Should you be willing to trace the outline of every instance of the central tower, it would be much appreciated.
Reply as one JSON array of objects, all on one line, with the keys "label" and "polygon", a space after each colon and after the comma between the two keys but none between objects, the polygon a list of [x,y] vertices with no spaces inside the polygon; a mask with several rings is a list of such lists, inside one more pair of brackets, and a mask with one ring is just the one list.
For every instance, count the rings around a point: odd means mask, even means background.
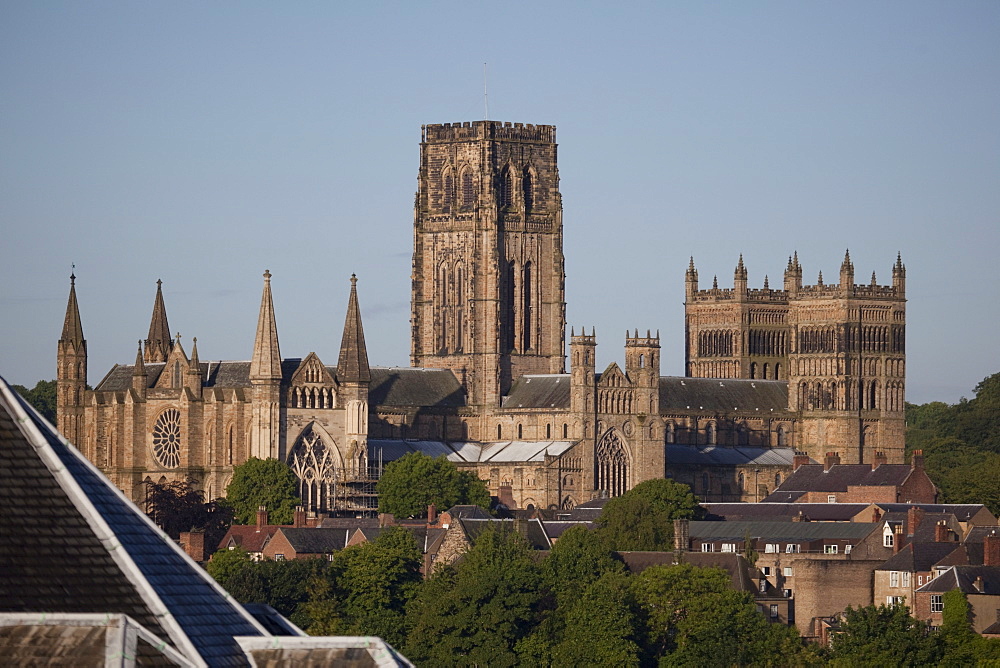
[{"label": "central tower", "polygon": [[497,408],[515,378],[522,375],[564,372],[565,311],[561,197],[558,188],[557,149],[554,126],[480,121],[423,126],[414,220],[411,363],[414,367],[451,368],[465,387],[469,404]]}]

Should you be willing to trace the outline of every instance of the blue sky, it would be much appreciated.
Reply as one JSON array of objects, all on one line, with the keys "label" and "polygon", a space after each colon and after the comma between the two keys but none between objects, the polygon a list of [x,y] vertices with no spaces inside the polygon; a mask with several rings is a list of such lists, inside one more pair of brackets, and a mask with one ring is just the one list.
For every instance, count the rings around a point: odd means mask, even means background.
[{"label": "blue sky", "polygon": [[569,322],[597,328],[600,366],[621,359],[626,328],[661,330],[664,374],[683,374],[683,273],[692,254],[706,285],[715,273],[726,287],[742,251],[754,286],[779,284],[788,255],[797,250],[809,283],[819,271],[832,283],[848,247],[860,282],[888,282],[897,250],[908,267],[908,401],[955,401],[1000,367],[996,335],[1000,298],[1000,3],[990,2],[858,2],[458,3],[8,2],[0,4],[0,323],[0,374],[19,384],[52,377],[72,262],[90,351],[90,382],[94,385],[115,362],[130,363],[147,330],[157,278],[162,279],[170,323],[186,346],[197,335],[202,359],[249,359],[265,269],[271,270],[282,353],[290,358],[316,351],[328,364],[336,362],[351,273],[356,271],[371,362],[382,365],[408,365],[409,273],[420,125],[483,118],[483,62],[487,62],[491,119],[557,125],[564,214]]}]

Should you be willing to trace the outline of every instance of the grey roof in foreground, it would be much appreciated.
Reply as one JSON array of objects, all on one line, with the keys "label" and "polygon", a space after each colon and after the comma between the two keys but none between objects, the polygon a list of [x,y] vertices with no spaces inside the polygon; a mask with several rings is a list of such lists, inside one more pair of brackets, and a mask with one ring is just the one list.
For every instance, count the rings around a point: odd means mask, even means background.
[{"label": "grey roof in foreground", "polygon": [[861,540],[879,525],[875,523],[853,522],[797,522],[763,521],[690,521],[689,526],[689,535],[691,539],[708,540],[716,540],[729,539],[742,540],[748,535],[754,539],[769,539],[789,541],[834,540]]}]

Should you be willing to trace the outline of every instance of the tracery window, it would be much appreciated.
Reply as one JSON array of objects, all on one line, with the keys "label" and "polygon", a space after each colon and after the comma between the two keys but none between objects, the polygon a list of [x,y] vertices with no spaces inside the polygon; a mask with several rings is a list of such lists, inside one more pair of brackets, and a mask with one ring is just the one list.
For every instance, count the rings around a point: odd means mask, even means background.
[{"label": "tracery window", "polygon": [[624,444],[619,436],[614,430],[610,430],[602,438],[597,447],[596,454],[596,477],[597,489],[603,490],[611,497],[619,496],[629,489],[629,463]]},{"label": "tracery window", "polygon": [[318,431],[310,424],[299,437],[289,454],[288,464],[299,479],[299,495],[306,510],[323,511],[333,509],[337,482],[336,454],[333,449],[333,444],[327,445]]},{"label": "tracery window", "polygon": [[465,209],[471,209],[474,205],[474,197],[473,176],[471,171],[467,170],[462,173],[461,179],[462,197],[462,207]]},{"label": "tracery window", "polygon": [[180,462],[181,429],[180,420],[180,411],[176,409],[168,409],[159,416],[153,428],[153,453],[156,460],[159,464],[167,468],[176,468]]}]

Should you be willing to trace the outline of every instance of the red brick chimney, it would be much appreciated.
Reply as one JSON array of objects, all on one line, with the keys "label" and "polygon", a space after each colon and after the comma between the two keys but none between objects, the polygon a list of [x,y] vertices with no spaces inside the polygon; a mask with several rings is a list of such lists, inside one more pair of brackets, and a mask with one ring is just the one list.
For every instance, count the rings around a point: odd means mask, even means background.
[{"label": "red brick chimney", "polygon": [[924,469],[924,458],[922,449],[918,449],[913,451],[911,459],[911,467],[914,469]]},{"label": "red brick chimney", "polygon": [[258,530],[268,524],[268,514],[267,510],[265,506],[262,505],[258,507],[256,515],[256,526]]},{"label": "red brick chimney", "polygon": [[306,514],[305,510],[303,506],[299,505],[300,506],[296,506],[293,517],[293,526],[297,528],[301,528],[306,527]]},{"label": "red brick chimney", "polygon": [[873,519],[872,520],[873,523],[878,523],[881,518],[881,512],[877,506],[873,508],[872,515]]},{"label": "red brick chimney", "polygon": [[828,471],[832,466],[840,464],[840,458],[838,453],[834,452],[827,452],[824,459],[824,471]]},{"label": "red brick chimney", "polygon": [[986,535],[984,539],[984,556],[983,558],[985,566],[1000,566],[1000,534],[994,529],[990,534]]},{"label": "red brick chimney", "polygon": [[437,519],[436,504],[432,503],[428,505],[427,514],[427,525],[433,525],[436,523]]},{"label": "red brick chimney", "polygon": [[516,504],[513,497],[512,486],[511,484],[500,484],[498,491],[498,498],[499,502],[511,510],[516,507]]},{"label": "red brick chimney", "polygon": [[903,545],[905,536],[903,523],[900,523],[893,526],[894,535],[893,538],[893,553],[895,554],[899,552]]},{"label": "red brick chimney", "polygon": [[941,519],[935,526],[935,542],[949,542],[950,538],[950,531],[945,521]]},{"label": "red brick chimney", "polygon": [[204,531],[192,531],[190,532],[181,532],[179,536],[179,541],[187,554],[193,559],[200,563],[206,561],[204,538]]},{"label": "red brick chimney", "polygon": [[924,515],[924,511],[920,508],[912,505],[907,512],[906,528],[905,533],[908,535],[913,535],[919,527]]},{"label": "red brick chimney", "polygon": [[880,465],[887,463],[887,455],[883,452],[876,452],[873,458],[872,463],[872,468],[873,470],[877,469]]},{"label": "red brick chimney", "polygon": [[807,453],[799,451],[796,451],[793,456],[793,471],[798,469],[801,466],[809,464],[810,459]]}]

